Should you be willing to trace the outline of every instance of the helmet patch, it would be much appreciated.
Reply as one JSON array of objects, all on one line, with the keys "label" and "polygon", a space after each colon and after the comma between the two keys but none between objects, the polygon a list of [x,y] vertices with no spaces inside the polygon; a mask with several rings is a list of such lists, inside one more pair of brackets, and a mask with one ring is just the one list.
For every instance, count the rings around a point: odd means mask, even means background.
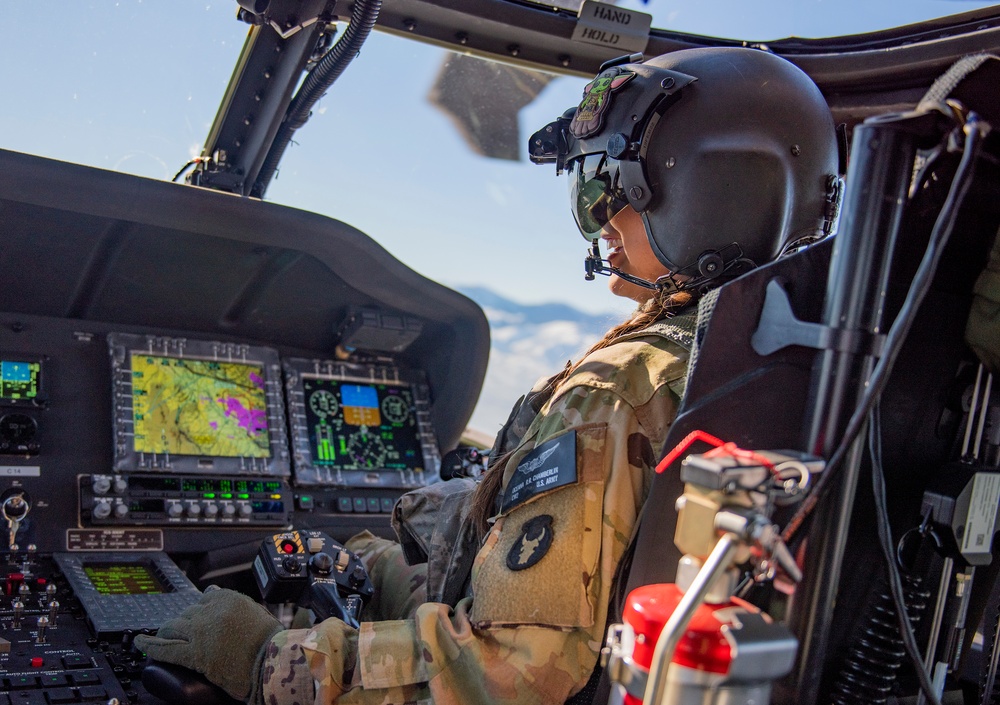
[{"label": "helmet patch", "polygon": [[570,131],[576,138],[583,139],[598,133],[602,128],[605,115],[611,103],[612,92],[619,89],[636,76],[634,72],[625,70],[617,67],[612,67],[599,74],[596,78],[585,86],[583,99],[578,107],[570,125]]}]

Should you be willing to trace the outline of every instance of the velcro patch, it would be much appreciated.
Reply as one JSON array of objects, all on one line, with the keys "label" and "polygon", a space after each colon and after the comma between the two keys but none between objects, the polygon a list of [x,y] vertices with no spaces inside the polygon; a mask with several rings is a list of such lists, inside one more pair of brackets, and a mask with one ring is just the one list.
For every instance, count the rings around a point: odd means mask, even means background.
[{"label": "velcro patch", "polygon": [[519,464],[508,482],[501,506],[501,513],[505,513],[514,507],[541,493],[574,483],[577,479],[576,456],[576,430],[560,435],[534,448]]}]

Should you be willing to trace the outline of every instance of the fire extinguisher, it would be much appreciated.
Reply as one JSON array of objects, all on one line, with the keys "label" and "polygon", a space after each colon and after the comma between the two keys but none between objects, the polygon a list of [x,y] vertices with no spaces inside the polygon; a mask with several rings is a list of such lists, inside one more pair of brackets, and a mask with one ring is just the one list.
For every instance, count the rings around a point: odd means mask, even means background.
[{"label": "fire extinguisher", "polygon": [[[793,665],[797,642],[783,625],[772,623],[756,607],[736,597],[729,597],[717,602],[706,601],[697,607],[677,645],[667,667],[666,682],[659,705],[764,705],[769,702],[772,681],[789,671]],[[644,702],[656,644],[666,624],[685,594],[676,584],[655,584],[637,588],[628,595],[623,615],[623,623],[616,632],[618,667],[611,670],[615,687],[611,702],[615,705],[639,705]],[[615,678],[613,673],[625,670],[631,671],[624,677]]]}]

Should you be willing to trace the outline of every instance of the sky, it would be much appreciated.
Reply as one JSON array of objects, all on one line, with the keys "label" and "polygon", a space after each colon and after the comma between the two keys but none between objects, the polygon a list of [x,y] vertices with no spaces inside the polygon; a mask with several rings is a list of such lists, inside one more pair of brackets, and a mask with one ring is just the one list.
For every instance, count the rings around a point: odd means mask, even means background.
[{"label": "sky", "polygon": [[[576,231],[569,209],[566,183],[549,168],[474,155],[445,115],[428,103],[427,96],[446,51],[374,31],[354,61],[315,108],[311,120],[296,133],[265,199],[321,213],[355,225],[420,273],[445,284],[486,286],[520,303],[562,302],[600,314],[628,314],[633,304],[610,296],[603,280],[583,281],[585,242]],[[1,58],[6,69],[0,77],[5,109],[0,110],[0,147],[167,180],[201,150],[248,29],[235,19],[236,3],[229,0],[3,0]],[[656,25],[686,31],[763,39],[793,35],[839,34],[879,28],[984,6],[976,0],[776,0],[752,4],[744,0],[623,0],[623,5],[654,13]],[[519,116],[523,145],[531,133],[579,101],[585,79],[561,77],[549,84]]]}]

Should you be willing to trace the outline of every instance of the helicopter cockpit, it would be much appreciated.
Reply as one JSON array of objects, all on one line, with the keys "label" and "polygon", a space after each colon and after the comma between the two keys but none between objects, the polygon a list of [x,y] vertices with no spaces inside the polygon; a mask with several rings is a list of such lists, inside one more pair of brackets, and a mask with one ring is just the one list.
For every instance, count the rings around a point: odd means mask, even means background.
[{"label": "helicopter cockpit", "polygon": [[[362,530],[393,539],[392,516],[401,496],[461,474],[477,477],[517,390],[565,363],[631,310],[585,282],[562,183],[528,164],[528,135],[580,100],[585,84],[609,61],[708,46],[747,46],[788,59],[817,83],[839,128],[842,164],[835,236],[725,285],[703,327],[681,408],[629,553],[589,703],[990,703],[1000,701],[1000,585],[995,537],[1000,510],[1000,388],[964,333],[1000,224],[996,81],[1000,75],[1000,5],[929,0],[883,11],[859,2],[836,8],[725,2],[692,8],[657,0],[242,0],[183,7],[130,1],[89,7],[17,2],[6,14],[9,104],[0,125],[0,704],[226,702],[217,690],[149,670],[135,644],[217,584],[260,599],[289,624],[308,577],[328,592],[324,613],[352,617],[371,587],[344,542]],[[693,680],[677,690],[676,643],[732,556],[711,553],[728,542],[741,547],[743,619],[720,640],[745,658],[727,680]],[[688,543],[670,544],[693,521],[710,536],[690,596],[649,636],[648,662],[639,665],[627,593],[674,582]],[[794,468],[767,492],[754,471]],[[744,513],[748,493],[767,496],[762,515]],[[987,319],[984,341],[1000,341],[1000,319]],[[690,510],[709,495],[710,519]],[[725,456],[714,445],[758,454]]]}]

